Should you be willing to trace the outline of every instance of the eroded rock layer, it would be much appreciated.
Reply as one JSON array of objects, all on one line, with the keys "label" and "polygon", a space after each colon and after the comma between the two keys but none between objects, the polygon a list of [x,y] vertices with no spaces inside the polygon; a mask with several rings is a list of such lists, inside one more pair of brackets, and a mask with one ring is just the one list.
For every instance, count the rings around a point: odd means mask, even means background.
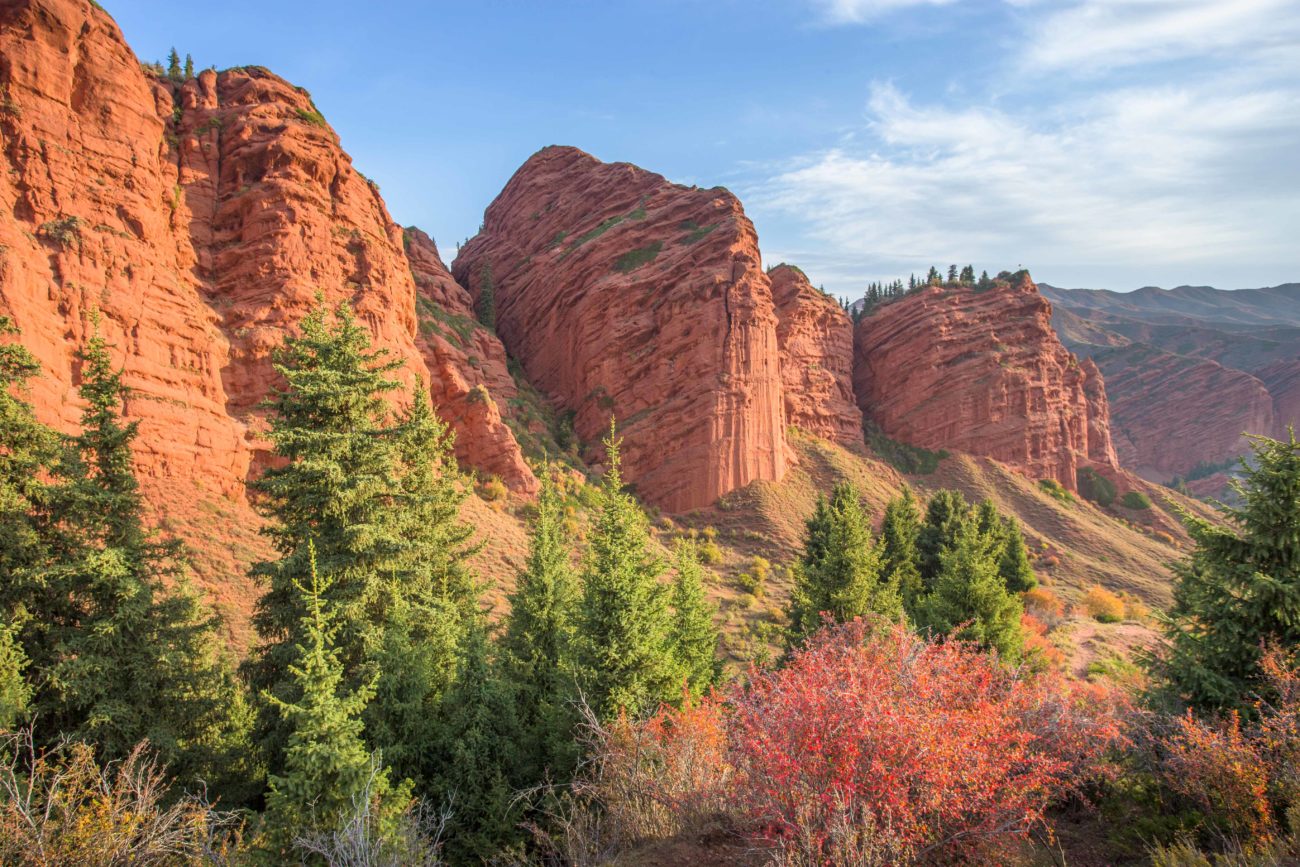
[{"label": "eroded rock layer", "polygon": [[87,337],[93,310],[132,391],[126,414],[140,422],[137,468],[153,498],[185,503],[216,496],[239,503],[258,452],[258,406],[275,381],[269,355],[321,295],[352,303],[380,346],[405,362],[403,378],[425,380],[456,428],[464,457],[526,491],[536,484],[496,409],[463,407],[475,384],[499,389],[506,379],[503,351],[486,329],[470,327],[461,347],[445,346],[436,329],[425,328],[416,297],[442,313],[441,300],[452,288],[417,290],[413,270],[420,269],[426,286],[449,277],[431,246],[412,262],[375,186],[359,174],[305,91],[257,67],[203,72],[184,81],[169,81],[143,70],[108,14],[85,0],[17,0],[0,5],[0,143],[8,169],[0,177],[0,313],[11,316],[45,369],[31,395],[41,417],[68,429],[78,418],[76,349]]},{"label": "eroded rock layer", "polygon": [[495,318],[497,332],[534,384],[574,415],[576,432],[586,441],[598,439],[614,415],[624,436],[624,475],[647,500],[671,511],[692,510],[756,479],[780,479],[787,465],[776,318],[769,280],[762,270],[755,231],[736,198],[725,190],[683,187],[629,164],[605,164],[575,148],[548,147],[527,160],[486,212],[483,231],[463,248],[454,263],[456,277]]},{"label": "eroded rock layer", "polygon": [[995,282],[991,289],[928,287],[880,307],[859,322],[855,331],[854,387],[863,413],[890,437],[922,448],[958,450],[999,460],[1035,479],[1053,478],[1069,489],[1076,489],[1078,468],[1089,463],[1116,470],[1114,450],[1108,438],[1104,385],[1089,382],[1089,371],[1062,345],[1052,329],[1050,306],[1027,275]]},{"label": "eroded rock layer", "polygon": [[796,267],[783,264],[768,271],[778,318],[777,339],[780,350],[784,404],[787,422],[818,436],[853,447],[863,442],[862,415],[855,399],[852,382],[853,325],[847,314],[834,299],[812,286],[804,272]]}]

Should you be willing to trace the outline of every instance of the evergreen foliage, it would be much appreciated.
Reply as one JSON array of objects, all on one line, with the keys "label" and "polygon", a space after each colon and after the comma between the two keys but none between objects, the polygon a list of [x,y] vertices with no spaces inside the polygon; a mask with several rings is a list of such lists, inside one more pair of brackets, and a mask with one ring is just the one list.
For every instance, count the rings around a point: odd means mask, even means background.
[{"label": "evergreen foliage", "polygon": [[924,588],[930,588],[942,567],[941,559],[944,551],[954,545],[964,525],[971,520],[969,505],[960,491],[939,490],[928,501],[925,519],[917,537],[918,567]]},{"label": "evergreen foliage", "polygon": [[563,523],[563,503],[550,472],[543,473],[536,514],[531,526],[529,556],[509,598],[510,612],[501,641],[504,669],[515,696],[515,710],[521,731],[518,775],[520,784],[532,785],[549,775],[565,779],[573,769],[577,757],[574,737],[576,690],[574,682],[574,643],[580,587],[573,569]]},{"label": "evergreen foliage", "polygon": [[1176,584],[1167,627],[1168,649],[1154,666],[1168,693],[1199,709],[1225,708],[1252,711],[1255,695],[1268,695],[1259,661],[1268,645],[1290,650],[1300,645],[1300,446],[1292,428],[1284,441],[1252,436],[1253,458],[1241,462],[1242,478],[1232,484],[1240,500],[1240,505],[1219,505],[1222,522],[1213,522],[1185,513],[1182,518],[1196,546],[1188,558],[1176,566]]},{"label": "evergreen foliage", "polygon": [[721,673],[721,665],[717,655],[719,636],[714,621],[717,608],[706,599],[702,572],[696,543],[686,540],[680,540],[675,551],[675,573],[671,593],[672,620],[670,627],[670,644],[683,676],[687,692],[693,697],[697,697],[718,682]]},{"label": "evergreen foliage", "polygon": [[821,496],[807,525],[803,555],[796,573],[790,613],[790,640],[794,646],[823,625],[823,614],[840,623],[871,613],[895,620],[903,616],[900,588],[895,576],[884,574],[881,552],[873,542],[869,521],[855,488],[845,481],[836,485],[829,500]]},{"label": "evergreen foliage", "polygon": [[10,623],[0,623],[0,732],[11,731],[26,719],[31,697],[31,690],[26,680],[27,660],[22,648],[16,641],[16,630]]},{"label": "evergreen foliage", "polygon": [[604,441],[609,465],[600,489],[597,517],[589,535],[578,621],[578,645],[580,665],[580,685],[597,716],[607,720],[623,709],[634,716],[680,697],[680,680],[669,637],[670,615],[666,590],[658,581],[664,565],[650,553],[647,520],[633,499],[622,490],[619,443],[612,418],[610,433]]},{"label": "evergreen foliage", "polygon": [[170,51],[168,56],[167,73],[168,78],[175,82],[180,82],[184,80],[180,58],[177,50],[173,47]]},{"label": "evergreen foliage", "polygon": [[371,797],[381,812],[389,814],[394,824],[409,797],[408,787],[392,787],[387,773],[365,748],[361,714],[374,693],[369,683],[355,689],[348,688],[334,639],[338,632],[329,597],[332,582],[318,575],[313,544],[307,543],[311,586],[293,585],[301,598],[303,641],[294,647],[295,660],[286,667],[298,699],[287,703],[268,693],[265,698],[285,720],[288,733],[283,773],[271,775],[264,820],[266,841],[273,853],[288,858],[297,838],[336,830],[359,798]]},{"label": "evergreen foliage", "polygon": [[1024,637],[1021,625],[1023,606],[1018,596],[1009,591],[998,569],[998,562],[976,522],[966,521],[960,525],[955,539],[940,551],[940,570],[933,580],[933,590],[918,602],[916,618],[918,625],[939,636],[955,633],[958,638],[975,642],[986,648],[996,650],[1003,659],[1014,663],[1023,655]]},{"label": "evergreen foliage", "polygon": [[882,579],[896,583],[905,607],[909,611],[922,591],[922,583],[918,565],[918,550],[917,545],[920,528],[920,514],[911,488],[905,485],[901,495],[888,503],[885,510],[880,538],[882,563]]}]

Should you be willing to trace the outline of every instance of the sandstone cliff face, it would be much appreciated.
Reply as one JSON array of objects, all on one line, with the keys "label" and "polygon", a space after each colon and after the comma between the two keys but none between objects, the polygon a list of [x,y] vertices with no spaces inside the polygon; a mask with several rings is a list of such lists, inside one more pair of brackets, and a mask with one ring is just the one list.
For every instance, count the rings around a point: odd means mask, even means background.
[{"label": "sandstone cliff face", "polygon": [[818,436],[855,448],[863,442],[862,416],[855,399],[852,383],[852,359],[853,329],[852,322],[836,301],[812,286],[805,274],[798,268],[783,264],[768,272],[778,319],[777,338],[780,354],[784,404],[787,422]]},{"label": "sandstone cliff face", "polygon": [[1088,370],[1062,346],[1051,326],[1051,307],[1027,276],[1014,283],[998,282],[986,293],[967,288],[930,287],[883,306],[859,322],[855,331],[854,385],[862,412],[890,437],[925,448],[958,450],[999,460],[1034,479],[1052,478],[1070,489],[1077,489],[1077,469],[1089,463],[1116,470],[1113,446],[1108,442],[1103,385],[1088,383]]},{"label": "sandstone cliff face", "polygon": [[768,279],[762,269],[754,230],[736,198],[723,189],[686,188],[628,164],[605,164],[574,148],[549,147],[529,158],[486,211],[483,231],[461,250],[453,266],[457,279],[494,312],[498,334],[536,386],[574,414],[576,433],[587,442],[599,438],[614,414],[624,437],[624,475],[647,500],[674,512],[696,508],[756,479],[780,479],[787,465],[776,318]]},{"label": "sandstone cliff face", "polygon": [[[0,177],[0,206],[13,217],[0,222],[0,312],[11,316],[45,369],[31,393],[41,418],[68,428],[78,417],[76,349],[86,338],[93,310],[133,393],[126,414],[140,421],[137,466],[152,501],[166,512],[218,495],[246,512],[243,489],[259,449],[257,407],[274,382],[269,355],[312,305],[316,294],[351,302],[380,345],[405,361],[405,378],[422,377],[448,405],[461,443],[486,444],[462,453],[526,491],[536,484],[495,408],[467,409],[461,406],[476,383],[500,388],[503,372],[479,373],[470,362],[471,349],[457,355],[421,329],[414,266],[376,188],[357,173],[306,93],[257,67],[205,72],[179,85],[146,75],[107,13],[82,0],[15,0],[0,5],[0,143],[7,165]],[[473,354],[499,362],[504,354],[483,329],[472,331]],[[418,259],[422,274],[447,277],[435,252]],[[418,295],[433,307],[440,296],[431,288]]]},{"label": "sandstone cliff face", "polygon": [[1208,360],[1175,355],[1144,344],[1134,345],[1095,353],[1094,358],[1105,375],[1114,425],[1116,445],[1122,464],[1148,479],[1165,483],[1201,464],[1217,464],[1230,460],[1249,449],[1242,433],[1269,433],[1274,431],[1273,403],[1266,386],[1255,377]]}]

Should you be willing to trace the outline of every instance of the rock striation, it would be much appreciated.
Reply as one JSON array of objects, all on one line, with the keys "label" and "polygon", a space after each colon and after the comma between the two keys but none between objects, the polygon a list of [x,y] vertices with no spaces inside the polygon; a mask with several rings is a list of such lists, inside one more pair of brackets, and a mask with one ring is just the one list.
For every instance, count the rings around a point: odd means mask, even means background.
[{"label": "rock striation", "polygon": [[[97,318],[132,391],[126,414],[140,422],[137,468],[154,502],[191,503],[214,496],[242,503],[245,484],[261,456],[259,405],[275,382],[270,354],[322,294],[330,301],[350,301],[380,346],[405,362],[403,377],[424,380],[457,432],[461,457],[528,493],[537,486],[495,404],[510,388],[503,350],[490,331],[463,317],[466,298],[421,234],[410,257],[375,185],[358,173],[307,93],[257,66],[205,72],[178,82],[141,67],[109,15],[87,0],[17,0],[0,5],[0,144],[7,168],[0,176],[0,204],[11,217],[0,222],[0,312],[13,318],[44,369],[31,394],[41,418],[67,428],[78,416],[76,351]],[[465,328],[453,338],[441,327],[445,319]]]},{"label": "rock striation", "polygon": [[590,443],[600,437],[614,415],[622,433],[625,477],[644,498],[670,512],[701,507],[754,480],[779,480],[787,466],[780,351],[770,281],[762,269],[756,234],[737,199],[725,189],[685,187],[626,163],[606,164],[573,147],[547,147],[526,161],[486,211],[482,232],[462,248],[453,265],[456,279],[471,291],[480,310],[490,311],[507,350],[520,362],[530,382],[572,415],[577,436]]},{"label": "rock striation", "polygon": [[1051,324],[1051,307],[1024,272],[1007,280],[998,280],[986,292],[967,287],[928,286],[875,309],[856,325],[853,382],[863,414],[891,438],[928,449],[953,449],[996,459],[1035,479],[1053,479],[1076,491],[1078,469],[1086,464],[1117,471],[1114,448],[1110,442],[1104,383],[1089,381],[1094,369],[1081,364],[1058,340]]},{"label": "rock striation", "polygon": [[777,334],[780,358],[786,422],[812,434],[849,446],[858,447],[863,443],[862,414],[856,403],[852,385],[853,326],[849,316],[834,299],[812,286],[803,271],[791,265],[781,264],[767,272],[778,319]]}]

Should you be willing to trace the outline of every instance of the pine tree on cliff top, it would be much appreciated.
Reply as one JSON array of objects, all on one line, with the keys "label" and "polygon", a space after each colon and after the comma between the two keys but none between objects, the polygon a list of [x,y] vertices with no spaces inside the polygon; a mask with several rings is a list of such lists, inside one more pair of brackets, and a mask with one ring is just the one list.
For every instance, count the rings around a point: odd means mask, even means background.
[{"label": "pine tree on cliff top", "polygon": [[1234,708],[1250,711],[1256,695],[1266,690],[1259,664],[1264,647],[1275,646],[1286,649],[1300,646],[1300,446],[1292,428],[1284,441],[1252,436],[1253,461],[1242,460],[1242,479],[1233,485],[1242,502],[1237,506],[1220,505],[1222,524],[1183,514],[1184,522],[1195,544],[1193,552],[1175,568],[1177,577],[1167,628],[1168,650],[1156,661],[1155,670],[1173,696],[1201,709]]},{"label": "pine tree on cliff top", "polygon": [[869,521],[854,487],[845,481],[835,485],[830,499],[821,498],[807,526],[803,556],[797,570],[791,605],[790,644],[796,645],[823,625],[823,614],[827,614],[837,623],[872,613],[895,620],[903,616],[900,590],[894,575],[884,575],[880,551],[872,540]]},{"label": "pine tree on cliff top", "polygon": [[680,697],[678,670],[669,641],[669,614],[666,589],[658,581],[664,565],[650,553],[647,520],[632,498],[622,491],[619,441],[611,419],[610,435],[604,440],[609,466],[600,489],[598,514],[589,537],[578,622],[580,684],[594,711],[606,720],[623,709],[634,716]]}]

